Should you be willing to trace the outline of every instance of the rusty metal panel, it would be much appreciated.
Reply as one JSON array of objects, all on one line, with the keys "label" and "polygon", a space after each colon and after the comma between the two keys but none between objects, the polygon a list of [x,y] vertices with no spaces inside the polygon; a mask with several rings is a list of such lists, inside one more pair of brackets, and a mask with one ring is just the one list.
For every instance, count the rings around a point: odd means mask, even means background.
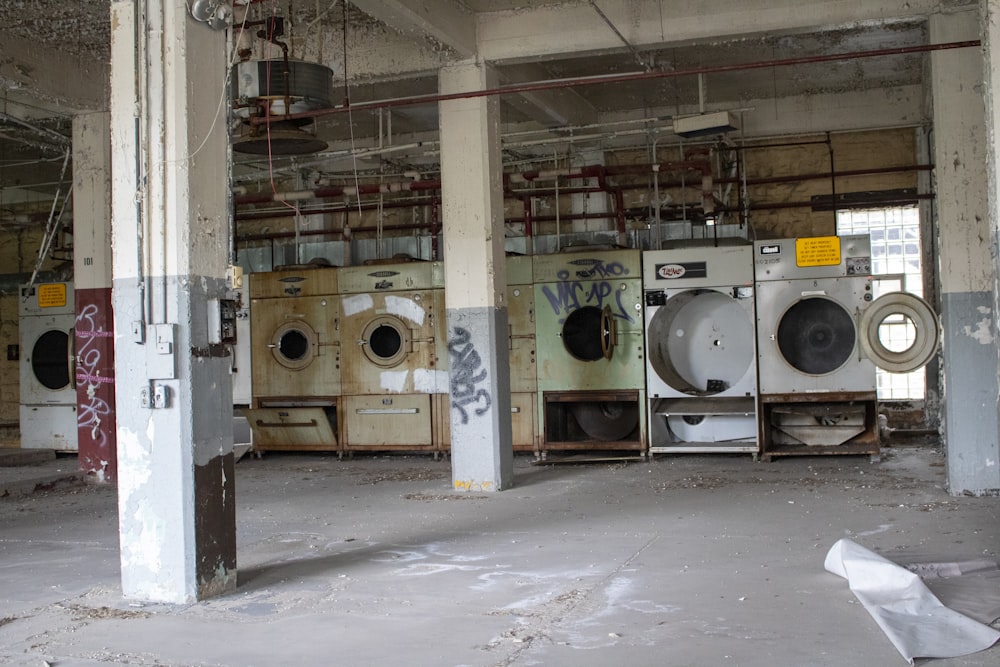
[{"label": "rusty metal panel", "polygon": [[339,315],[339,301],[334,295],[285,299],[255,299],[251,300],[252,390],[254,399],[272,396],[298,397],[331,396],[339,395],[341,385]]},{"label": "rusty metal panel", "polygon": [[390,264],[377,264],[345,267],[338,270],[338,284],[340,294],[362,294],[378,292],[400,292],[425,289],[444,288],[444,275],[443,262],[427,262],[415,261],[411,262]]},{"label": "rusty metal panel", "polygon": [[342,390],[344,395],[448,393],[447,356],[447,342],[444,333],[444,290],[416,290],[407,292],[346,294],[341,297],[343,356],[342,371]]},{"label": "rusty metal panel", "polygon": [[253,273],[249,275],[249,290],[251,299],[274,298],[290,298],[338,294],[338,267],[322,267],[320,268],[303,268],[287,269],[269,272]]},{"label": "rusty metal panel", "polygon": [[376,396],[345,396],[342,400],[342,414],[344,422],[344,451],[363,449],[432,450],[436,448],[432,433],[431,396],[424,394],[414,395]]},{"label": "rusty metal panel", "polygon": [[280,450],[296,450],[339,451],[339,443],[336,434],[336,406],[326,407],[282,407],[249,409],[245,411],[248,422],[253,432],[253,447],[255,451]]},{"label": "rusty metal panel", "polygon": [[537,431],[538,423],[535,404],[537,398],[535,393],[511,393],[511,418],[513,451],[530,451],[538,453],[538,435]]}]

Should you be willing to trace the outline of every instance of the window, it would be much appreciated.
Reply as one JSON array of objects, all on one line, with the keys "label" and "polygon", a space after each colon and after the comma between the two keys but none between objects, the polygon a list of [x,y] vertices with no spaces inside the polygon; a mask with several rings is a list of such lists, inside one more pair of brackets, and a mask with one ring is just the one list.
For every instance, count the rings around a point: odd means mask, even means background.
[{"label": "window", "polygon": [[[919,211],[916,206],[837,211],[837,230],[840,235],[869,233],[871,240],[874,297],[893,291],[904,291],[923,296],[923,285]],[[922,400],[925,395],[925,370],[920,369],[911,373],[891,373],[878,369],[877,374],[877,396],[884,400]],[[905,350],[912,344],[915,334],[913,323],[901,315],[885,320],[880,331],[880,338],[885,346],[894,350]]]}]

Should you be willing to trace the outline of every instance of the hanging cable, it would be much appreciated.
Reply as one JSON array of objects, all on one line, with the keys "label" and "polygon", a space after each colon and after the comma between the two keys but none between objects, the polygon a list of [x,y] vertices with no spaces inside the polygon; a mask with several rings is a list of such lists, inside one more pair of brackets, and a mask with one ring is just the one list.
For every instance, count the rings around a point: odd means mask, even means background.
[{"label": "hanging cable", "polygon": [[[33,286],[42,265],[50,249],[52,240],[57,232],[62,216],[62,210],[56,218],[56,209],[59,204],[66,173],[72,152],[68,147],[64,157],[60,178],[60,182],[52,202],[49,217],[39,250],[34,269],[28,283],[29,287]],[[63,211],[72,190],[71,186],[65,200],[62,203]]]}]

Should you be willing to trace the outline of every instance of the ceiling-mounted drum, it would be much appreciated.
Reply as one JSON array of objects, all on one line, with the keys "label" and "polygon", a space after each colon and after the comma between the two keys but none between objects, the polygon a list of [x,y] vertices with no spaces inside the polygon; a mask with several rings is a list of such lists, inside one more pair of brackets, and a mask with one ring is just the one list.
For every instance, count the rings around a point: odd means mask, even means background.
[{"label": "ceiling-mounted drum", "polygon": [[825,375],[842,367],[851,357],[854,352],[857,339],[857,332],[853,317],[846,309],[834,300],[821,296],[811,296],[798,301],[788,308],[781,317],[777,329],[776,340],[780,353],[787,363],[800,372],[811,375]]},{"label": "ceiling-mounted drum", "polygon": [[632,401],[593,401],[572,403],[573,415],[582,430],[591,438],[595,440],[609,442],[625,439],[639,426],[639,412],[638,405]]},{"label": "ceiling-mounted drum", "polygon": [[661,379],[677,391],[699,396],[716,394],[738,383],[751,367],[755,355],[754,330],[753,323],[747,311],[736,299],[715,290],[689,290],[669,298],[663,306],[658,307],[649,322],[647,333],[647,352],[650,365]]},{"label": "ceiling-mounted drum", "polygon": [[573,311],[567,316],[562,328],[562,339],[565,347],[572,357],[581,361],[593,361],[612,358],[616,334],[615,322],[609,307],[602,309],[595,306],[584,306]]},{"label": "ceiling-mounted drum", "polygon": [[284,321],[274,332],[267,345],[277,363],[290,370],[296,371],[306,368],[313,360],[318,352],[318,337],[314,329],[307,322],[297,319]]},{"label": "ceiling-mounted drum", "polygon": [[[940,335],[940,327],[937,316],[929,304],[918,296],[903,292],[892,292],[879,297],[864,312],[861,319],[861,344],[866,354],[881,369],[896,373],[905,373],[919,369],[931,360],[936,352]],[[894,349],[883,340],[883,329],[889,327],[905,328],[908,332],[903,349]]]}]

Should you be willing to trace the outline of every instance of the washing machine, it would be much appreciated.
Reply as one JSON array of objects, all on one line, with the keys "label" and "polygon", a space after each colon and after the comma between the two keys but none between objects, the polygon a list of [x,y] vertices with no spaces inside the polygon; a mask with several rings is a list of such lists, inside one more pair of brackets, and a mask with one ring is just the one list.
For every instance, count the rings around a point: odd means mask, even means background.
[{"label": "washing machine", "polygon": [[507,298],[509,338],[512,440],[514,451],[526,451],[538,454],[538,422],[536,414],[537,388],[533,278],[532,273],[532,256],[522,255],[511,255],[506,258]]},{"label": "washing machine", "polygon": [[21,287],[19,301],[20,391],[20,428],[22,448],[38,448],[69,452],[78,451],[77,420],[77,398],[75,382],[74,347],[75,308],[73,284],[60,282]]},{"label": "washing machine", "polygon": [[393,262],[341,268],[340,276],[343,351],[342,390],[344,451],[433,451],[436,456],[447,449],[450,413],[447,340],[445,326],[444,269],[442,262]]},{"label": "washing machine", "polygon": [[340,451],[339,417],[338,413],[341,382],[341,347],[337,268],[302,266],[249,275],[252,405],[246,412],[253,436],[254,452],[274,450]]},{"label": "washing machine", "polygon": [[539,428],[541,433],[540,456],[544,458],[551,450],[628,450],[645,457],[646,438],[641,251],[629,249],[605,249],[592,247],[533,257],[533,268]]},{"label": "washing machine", "polygon": [[[907,372],[920,368],[935,355],[940,332],[937,316],[926,302],[913,295],[896,291],[874,299],[870,265],[870,241],[867,234],[758,241],[754,245],[757,315],[761,453],[767,458],[787,454],[878,454],[880,447],[877,424],[876,365],[894,372]],[[914,341],[907,350],[889,350],[878,337],[881,323],[899,315],[913,323]]]},{"label": "washing machine", "polygon": [[695,247],[643,252],[643,284],[645,304],[646,389],[649,424],[649,454],[689,452],[747,452],[756,455],[758,448],[756,347],[753,275],[753,247],[745,246]]}]

